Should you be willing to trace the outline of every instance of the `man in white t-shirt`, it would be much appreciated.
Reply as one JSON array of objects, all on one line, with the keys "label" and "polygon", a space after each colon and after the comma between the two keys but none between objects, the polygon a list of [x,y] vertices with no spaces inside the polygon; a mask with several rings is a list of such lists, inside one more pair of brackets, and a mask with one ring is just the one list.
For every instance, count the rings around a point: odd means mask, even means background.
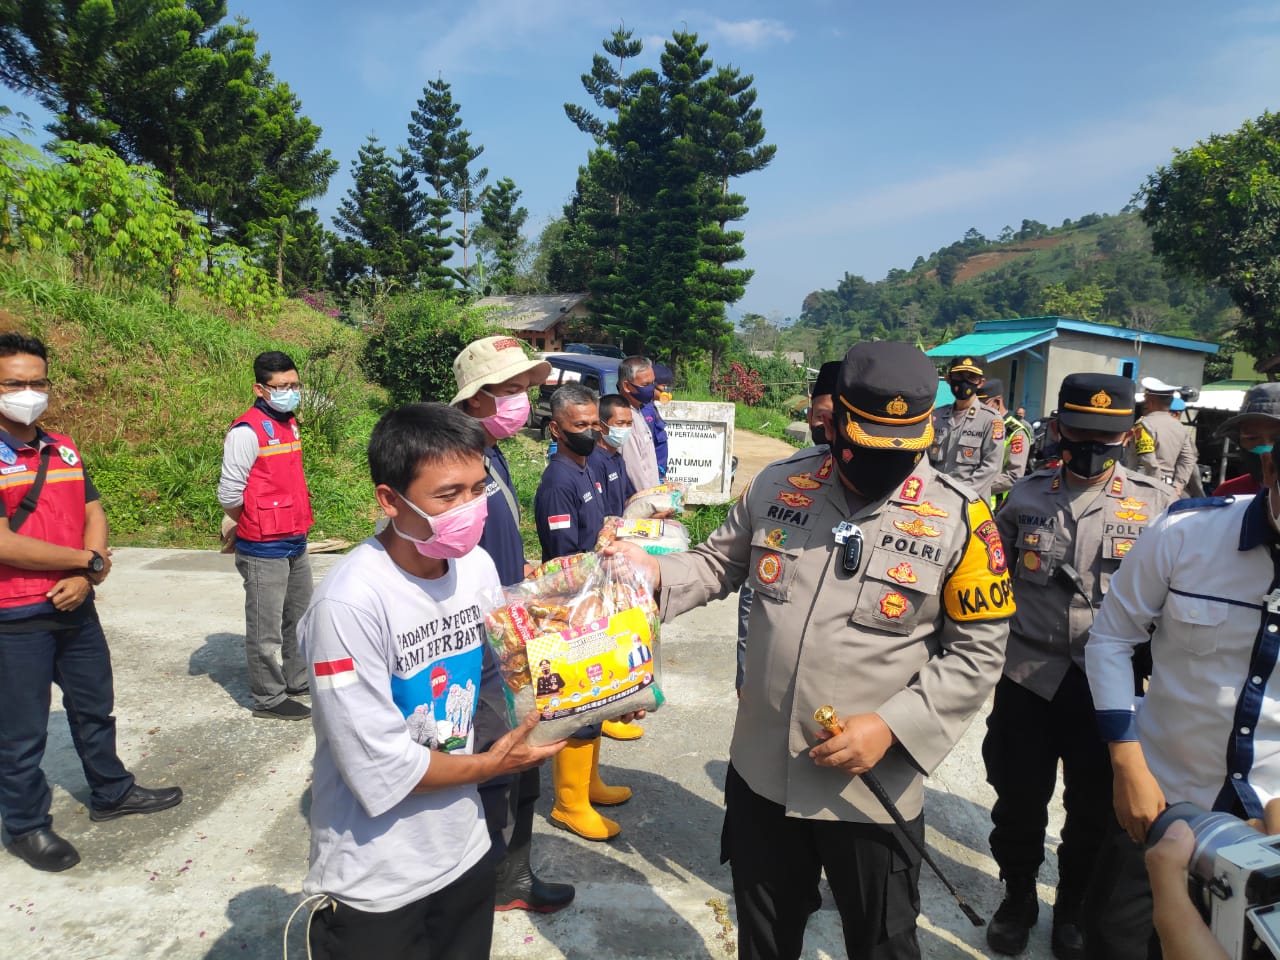
[{"label": "man in white t-shirt", "polygon": [[494,867],[486,855],[490,843],[476,783],[533,767],[561,750],[563,742],[534,748],[525,741],[539,717],[534,711],[486,752],[473,756],[474,718],[479,695],[484,628],[479,595],[500,584],[492,559],[477,545],[484,527],[487,477],[483,461],[484,433],[475,419],[442,404],[409,404],[383,415],[371,435],[367,456],[377,499],[390,521],[386,528],[354,549],[321,583],[298,631],[310,669],[316,746],[311,814],[311,857],[304,892],[327,897],[315,912],[309,934],[310,955],[316,958],[488,957],[491,942],[494,899]]}]

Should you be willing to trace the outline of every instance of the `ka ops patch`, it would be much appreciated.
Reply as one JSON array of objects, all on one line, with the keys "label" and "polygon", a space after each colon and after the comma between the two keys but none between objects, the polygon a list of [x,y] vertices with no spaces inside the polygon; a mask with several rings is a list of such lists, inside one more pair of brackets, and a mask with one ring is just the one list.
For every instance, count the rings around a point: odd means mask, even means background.
[{"label": "ka ops patch", "polygon": [[943,597],[946,613],[953,621],[968,622],[1006,619],[1014,614],[1015,606],[1004,549],[987,504],[983,501],[968,503],[966,509],[968,535],[960,562],[943,586]]}]

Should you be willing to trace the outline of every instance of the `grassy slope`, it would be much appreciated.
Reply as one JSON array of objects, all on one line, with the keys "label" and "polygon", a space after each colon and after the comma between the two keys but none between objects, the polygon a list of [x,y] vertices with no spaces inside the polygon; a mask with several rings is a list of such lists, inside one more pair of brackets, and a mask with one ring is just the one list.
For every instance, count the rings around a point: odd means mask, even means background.
[{"label": "grassy slope", "polygon": [[252,358],[263,350],[282,349],[294,356],[308,389],[302,412],[305,462],[317,517],[313,537],[363,538],[376,514],[364,459],[364,446],[382,400],[380,391],[365,381],[357,365],[359,333],[294,301],[276,319],[257,321],[236,317],[199,298],[184,296],[178,309],[170,309],[158,294],[145,290],[129,294],[98,293],[73,284],[63,265],[55,261],[0,260],[0,330],[22,330],[39,336],[48,344],[54,388],[45,426],[70,433],[82,447],[90,474],[101,491],[117,544],[216,547],[221,514],[215,495],[225,428],[251,402]]}]

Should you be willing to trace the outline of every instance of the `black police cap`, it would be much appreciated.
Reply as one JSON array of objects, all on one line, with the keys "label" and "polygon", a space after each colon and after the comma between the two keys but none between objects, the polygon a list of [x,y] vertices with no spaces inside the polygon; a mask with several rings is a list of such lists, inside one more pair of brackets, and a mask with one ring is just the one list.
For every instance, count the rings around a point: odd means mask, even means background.
[{"label": "black police cap", "polygon": [[923,450],[933,442],[931,415],[937,391],[938,377],[932,362],[918,349],[908,343],[879,341],[859,344],[848,350],[840,369],[836,394],[837,428],[855,445],[880,449]]},{"label": "black police cap", "polygon": [[825,362],[820,368],[812,390],[812,395],[816,397],[825,395],[829,396],[834,395],[837,386],[839,373],[842,364],[840,360]]},{"label": "black police cap", "polygon": [[980,399],[984,400],[995,397],[1003,398],[1005,392],[1003,382],[997,378],[987,378],[981,388],[979,388],[977,395]]},{"label": "black police cap", "polygon": [[1068,375],[1062,382],[1058,396],[1059,422],[1074,429],[1117,433],[1128,429],[1133,426],[1135,385],[1129,378],[1110,374],[1080,373]]}]

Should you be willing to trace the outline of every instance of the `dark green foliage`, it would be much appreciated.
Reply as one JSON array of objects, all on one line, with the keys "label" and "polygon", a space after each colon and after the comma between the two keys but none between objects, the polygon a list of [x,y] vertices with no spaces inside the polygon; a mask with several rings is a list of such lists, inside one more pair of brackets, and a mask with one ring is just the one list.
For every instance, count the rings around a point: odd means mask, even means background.
[{"label": "dark green foliage", "polygon": [[364,276],[408,285],[416,277],[425,260],[422,220],[423,197],[416,191],[405,151],[393,162],[375,136],[370,135],[352,162],[352,185],[341,202],[333,223],[343,235],[334,250],[333,271],[335,281],[342,284]]},{"label": "dark green foliage", "polygon": [[449,84],[439,78],[428,83],[411,116],[408,128],[408,145],[414,169],[424,180],[425,250],[424,285],[437,289],[452,289],[454,274],[444,265],[452,256],[452,238],[447,234],[453,223],[448,218],[453,208],[450,192],[453,187],[456,157],[465,141],[466,132],[461,130],[460,108],[453,100]]},{"label": "dark green foliage", "polygon": [[463,307],[442,291],[406,292],[392,298],[387,306],[384,317],[370,333],[364,355],[364,365],[369,376],[386,389],[393,405],[423,400],[449,403],[457,390],[451,364],[464,347],[475,340],[498,333],[479,313]]},{"label": "dark green foliage", "polygon": [[481,225],[475,232],[476,245],[489,253],[495,265],[485,280],[501,293],[513,293],[518,285],[517,269],[524,253],[525,243],[520,232],[528,218],[528,209],[518,205],[521,193],[511,178],[503,177],[488,193],[481,212]]},{"label": "dark green foliage", "polygon": [[1228,292],[1243,316],[1235,331],[1242,347],[1263,360],[1280,352],[1280,115],[1267,112],[1228,135],[1214,135],[1190,149],[1177,151],[1171,163],[1151,174],[1143,188],[1141,217],[1152,230],[1153,247],[1167,266],[1180,275],[1213,284]]}]

